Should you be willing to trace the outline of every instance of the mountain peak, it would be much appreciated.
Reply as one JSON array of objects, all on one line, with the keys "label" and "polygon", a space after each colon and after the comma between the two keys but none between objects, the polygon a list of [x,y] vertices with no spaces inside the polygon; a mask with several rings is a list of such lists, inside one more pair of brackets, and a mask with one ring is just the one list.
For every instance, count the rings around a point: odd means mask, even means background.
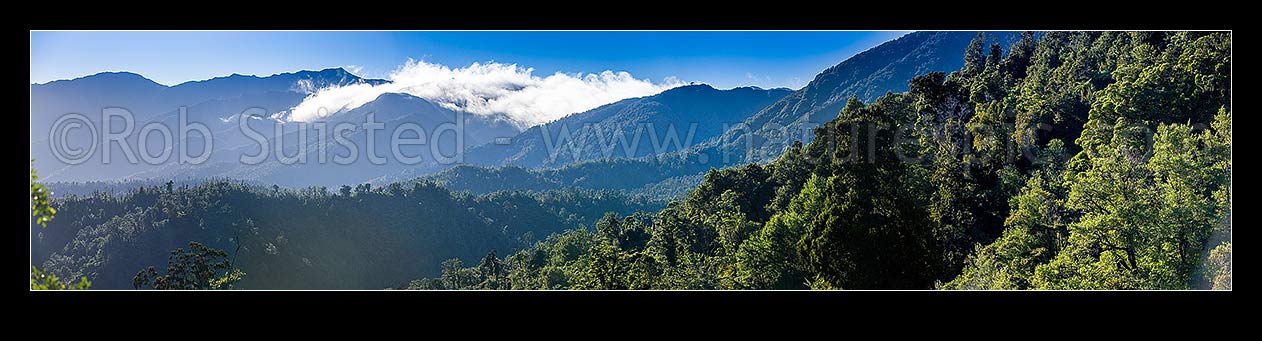
[{"label": "mountain peak", "polygon": [[69,79],[56,80],[44,83],[32,83],[32,85],[44,86],[56,84],[69,83],[73,82],[77,83],[96,82],[128,82],[157,85],[155,86],[165,87],[165,86],[136,73],[128,71],[107,71],[81,77]]},{"label": "mountain peak", "polygon": [[680,94],[692,94],[700,92],[720,91],[707,84],[703,83],[691,83],[691,84],[679,86],[674,88],[668,89],[658,94],[657,96],[672,96]]},{"label": "mountain peak", "polygon": [[683,89],[715,89],[710,85],[706,83],[689,83],[689,84],[676,87],[668,90],[669,91]]},{"label": "mountain peak", "polygon": [[80,78],[103,77],[116,77],[133,78],[137,78],[148,79],[139,74],[127,71],[109,71],[103,72],[87,76]]},{"label": "mountain peak", "polygon": [[331,73],[346,74],[350,74],[352,73],[347,70],[346,70],[342,67],[332,67],[334,68],[329,68],[323,69],[318,72],[323,73]]},{"label": "mountain peak", "polygon": [[368,103],[379,102],[386,102],[391,103],[412,101],[414,102],[418,101],[420,102],[429,103],[428,101],[422,98],[409,94],[405,93],[393,92],[387,92],[380,95],[372,101]]},{"label": "mountain peak", "polygon": [[301,76],[317,75],[325,77],[358,77],[341,67],[334,67],[317,70],[305,70],[299,71],[292,73]]},{"label": "mountain peak", "polygon": [[[337,81],[345,83],[355,83],[359,82],[377,85],[389,82],[383,79],[373,79],[361,77],[349,71],[342,67],[332,67],[315,71],[305,70],[292,73],[292,75],[307,78],[323,79],[333,81]],[[279,74],[282,75],[289,75],[287,74]]]}]

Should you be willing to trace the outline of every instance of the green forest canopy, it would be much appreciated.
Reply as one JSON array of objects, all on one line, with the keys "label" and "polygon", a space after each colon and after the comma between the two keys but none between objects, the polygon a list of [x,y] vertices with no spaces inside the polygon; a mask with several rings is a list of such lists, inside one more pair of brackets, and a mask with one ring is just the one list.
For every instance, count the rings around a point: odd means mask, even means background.
[{"label": "green forest canopy", "polygon": [[[364,184],[331,190],[324,188],[289,189],[227,181],[212,181],[190,186],[142,186],[122,194],[101,193],[57,199],[57,219],[50,221],[47,228],[32,227],[32,263],[65,278],[87,277],[97,289],[130,289],[135,286],[180,288],[188,286],[170,281],[135,281],[138,270],[145,270],[146,278],[162,279],[166,275],[145,269],[156,264],[167,264],[167,271],[177,270],[196,275],[205,271],[183,271],[202,263],[166,251],[189,247],[191,257],[205,259],[208,267],[230,257],[232,266],[247,274],[233,287],[249,289],[373,289],[392,287],[416,277],[438,274],[441,260],[453,257],[475,260],[487,250],[516,250],[554,232],[577,227],[608,212],[630,213],[658,209],[659,204],[609,191],[577,190],[530,192],[496,192],[480,195],[454,193],[428,182],[396,183],[379,187]],[[214,250],[227,250],[226,257],[200,257],[190,241]],[[230,276],[226,268],[204,278]]]},{"label": "green forest canopy", "polygon": [[906,93],[889,93],[868,104],[852,99],[834,120],[817,129],[812,144],[794,144],[775,162],[711,171],[689,197],[653,214],[605,215],[592,230],[563,231],[500,260],[493,251],[471,268],[456,260],[444,262],[442,276],[411,281],[406,289],[1147,289],[1230,288],[1231,177],[1230,34],[1219,32],[1053,32],[1044,34],[1027,33],[1006,52],[982,34],[971,43],[961,70],[917,76]]}]

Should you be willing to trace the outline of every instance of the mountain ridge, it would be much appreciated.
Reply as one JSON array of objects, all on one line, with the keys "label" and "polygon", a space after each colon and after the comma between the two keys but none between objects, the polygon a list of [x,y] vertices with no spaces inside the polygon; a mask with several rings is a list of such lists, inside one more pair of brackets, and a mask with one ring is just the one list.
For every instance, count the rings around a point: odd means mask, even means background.
[{"label": "mountain ridge", "polygon": [[175,87],[191,83],[199,83],[230,78],[249,78],[262,79],[280,76],[296,76],[334,72],[352,76],[359,78],[371,83],[387,82],[388,80],[361,77],[350,72],[341,67],[331,67],[318,70],[300,70],[288,72],[282,72],[264,76],[235,73],[225,76],[219,76],[205,79],[195,80],[188,80],[172,85],[163,84],[149,78],[137,72],[123,70],[113,71],[103,71],[73,78],[57,79],[40,83],[36,82],[30,83],[31,86],[45,86],[53,84],[66,83],[105,76],[110,76],[121,75],[138,77],[166,88]]},{"label": "mountain ridge", "polygon": [[[672,137],[686,144],[690,132],[694,141],[701,141],[722,132],[723,124],[734,123],[769,103],[789,93],[785,90],[765,90],[755,87],[741,87],[725,90],[719,90],[707,84],[692,84],[669,89],[654,95],[625,99],[529,128],[512,138],[511,144],[505,145],[493,144],[476,147],[465,156],[466,161],[473,164],[489,166],[512,165],[523,167],[561,166],[569,163],[623,157],[638,157],[663,154],[688,147],[684,145],[673,147],[667,144]],[[578,150],[577,154],[566,155],[561,150]]]},{"label": "mountain ridge", "polygon": [[[502,166],[514,166],[530,168],[526,177],[513,169],[513,178],[531,183],[513,186],[522,188],[575,186],[587,188],[661,188],[657,184],[676,183],[695,184],[702,174],[709,170],[748,163],[764,163],[773,160],[795,141],[809,143],[814,137],[812,122],[825,122],[836,117],[848,98],[852,96],[868,101],[887,92],[902,92],[907,90],[912,77],[926,72],[955,70],[962,66],[964,51],[973,38],[983,33],[1004,44],[1014,41],[1019,32],[999,32],[954,31],[950,32],[914,32],[870,48],[820,72],[810,83],[750,114],[719,135],[704,139],[684,150],[671,151],[663,154],[633,158],[622,157],[590,159],[564,164],[481,163],[473,163],[494,169],[473,171],[466,168],[440,174],[432,178],[453,185],[453,190],[471,189],[477,192],[486,190],[477,180],[465,177],[491,176],[490,182],[505,177]],[[685,194],[681,191],[658,193],[665,197]],[[636,171],[619,171],[615,168],[631,169]],[[540,133],[527,130],[523,135]]]}]

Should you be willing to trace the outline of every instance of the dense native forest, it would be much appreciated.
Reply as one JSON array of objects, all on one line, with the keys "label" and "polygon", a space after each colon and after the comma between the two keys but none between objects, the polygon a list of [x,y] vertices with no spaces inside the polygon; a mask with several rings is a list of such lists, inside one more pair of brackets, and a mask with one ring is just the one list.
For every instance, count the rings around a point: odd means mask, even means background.
[{"label": "dense native forest", "polygon": [[832,121],[817,129],[812,144],[794,144],[774,162],[710,171],[691,195],[654,214],[604,215],[592,228],[566,231],[502,258],[494,251],[468,267],[459,260],[444,261],[441,277],[414,280],[404,287],[414,289],[1230,289],[1231,177],[1230,35],[1225,33],[1101,32],[1026,33],[1006,51],[982,34],[969,45],[961,70],[915,76],[907,93],[889,93],[868,104],[853,98]]},{"label": "dense native forest", "polygon": [[454,168],[447,173],[389,184],[296,189],[230,181],[151,185],[50,199],[33,172],[32,288],[90,288],[218,289],[230,288],[569,289],[1231,289],[1231,36],[1227,33],[1183,32],[1052,32],[1023,34],[1006,46],[990,35],[978,35],[966,49],[961,69],[917,75],[906,92],[887,93],[868,103],[852,97],[834,119],[816,129],[811,143],[794,143],[773,161],[709,171],[687,195],[666,203],[554,180],[560,172],[588,171],[606,176],[650,176],[649,172],[616,168],[617,161],[547,170]]},{"label": "dense native forest", "polygon": [[[33,226],[32,259],[41,269],[68,278],[90,277],[94,289],[123,289],[144,286],[146,267],[164,264],[177,268],[207,268],[216,275],[206,274],[204,278],[224,277],[235,269],[245,272],[236,284],[238,288],[343,289],[385,288],[418,276],[439,272],[441,260],[452,257],[475,259],[486,249],[517,250],[553,233],[599,218],[604,212],[628,213],[658,209],[659,204],[609,191],[576,190],[529,192],[497,192],[480,195],[450,192],[429,182],[408,182],[379,187],[364,184],[331,190],[321,187],[296,190],[219,180],[191,186],[142,186],[122,194],[102,192],[86,196],[72,195],[55,201],[55,217],[45,227]],[[225,261],[232,264],[216,270],[214,265]],[[152,250],[175,250],[170,255]]]}]

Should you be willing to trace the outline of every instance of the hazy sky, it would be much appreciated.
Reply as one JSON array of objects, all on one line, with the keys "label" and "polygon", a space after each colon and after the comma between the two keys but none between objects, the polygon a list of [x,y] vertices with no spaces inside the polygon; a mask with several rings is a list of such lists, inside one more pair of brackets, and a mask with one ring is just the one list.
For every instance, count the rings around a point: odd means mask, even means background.
[{"label": "hazy sky", "polygon": [[516,64],[523,68],[533,68],[533,75],[544,77],[559,72],[569,74],[591,74],[605,71],[626,72],[635,78],[662,84],[672,77],[684,82],[708,83],[718,88],[754,85],[766,88],[777,87],[801,88],[822,70],[854,54],[907,33],[902,31],[844,32],[310,32],[31,32],[31,83],[79,77],[105,71],[131,71],[167,85],[237,73],[263,76],[291,71],[343,67],[363,77],[388,78],[410,59],[459,69],[475,63]]}]

